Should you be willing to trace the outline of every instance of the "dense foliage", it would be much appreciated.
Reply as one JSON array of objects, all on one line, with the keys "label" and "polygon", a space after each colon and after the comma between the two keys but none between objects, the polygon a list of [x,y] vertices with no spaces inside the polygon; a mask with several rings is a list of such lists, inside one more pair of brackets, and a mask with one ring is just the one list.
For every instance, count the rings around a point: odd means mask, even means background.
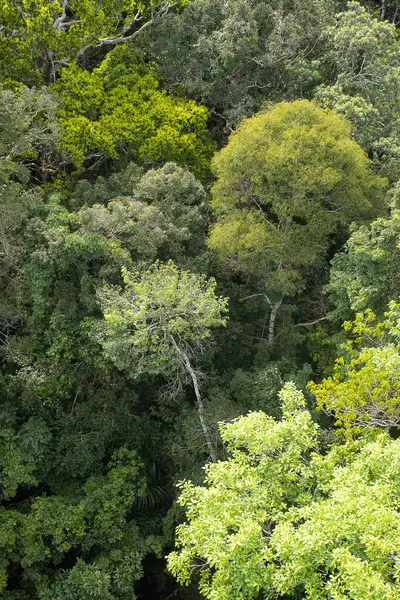
[{"label": "dense foliage", "polygon": [[139,599],[214,600],[394,600],[399,596],[400,350],[400,177],[400,52],[398,3],[391,0],[346,3],[341,0],[122,0],[2,0],[0,6],[0,597],[5,600],[130,600]]}]

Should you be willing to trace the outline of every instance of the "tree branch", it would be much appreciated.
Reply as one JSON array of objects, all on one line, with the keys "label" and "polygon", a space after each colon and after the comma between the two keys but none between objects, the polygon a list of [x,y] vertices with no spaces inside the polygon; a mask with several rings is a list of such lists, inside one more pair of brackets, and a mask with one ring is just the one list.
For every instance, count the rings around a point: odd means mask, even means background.
[{"label": "tree branch", "polygon": [[171,337],[174,348],[176,352],[181,358],[187,372],[191,377],[198,407],[198,413],[200,422],[211,458],[214,463],[217,459],[210,435],[209,429],[205,421],[204,412],[204,407],[199,388],[197,376],[191,364],[188,356],[178,345],[173,337]]},{"label": "tree branch", "polygon": [[327,316],[324,316],[309,322],[304,322],[293,325],[295,326],[293,327],[309,326],[317,324],[320,322],[327,320]]},{"label": "tree branch", "polygon": [[146,30],[149,26],[168,13],[170,9],[178,5],[179,2],[172,2],[169,0],[165,0],[153,8],[158,10],[154,13],[152,12],[151,18],[139,28],[129,35],[124,35],[125,33],[129,31],[134,24],[141,20],[142,17],[137,12],[134,17],[132,23],[124,29],[123,35],[112,37],[99,38],[96,43],[90,44],[85,47],[78,53],[78,57],[82,56],[88,49],[94,46],[99,47],[110,45],[115,45],[129,41],[133,41],[138,36]]}]

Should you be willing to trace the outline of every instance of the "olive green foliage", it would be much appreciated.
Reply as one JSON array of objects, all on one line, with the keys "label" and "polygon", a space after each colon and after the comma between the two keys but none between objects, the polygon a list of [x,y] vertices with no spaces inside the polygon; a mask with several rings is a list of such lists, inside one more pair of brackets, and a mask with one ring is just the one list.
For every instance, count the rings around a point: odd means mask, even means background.
[{"label": "olive green foliage", "polygon": [[343,250],[337,253],[332,261],[329,284],[325,287],[333,306],[329,316],[333,319],[341,321],[352,316],[356,312],[365,310],[369,308],[381,316],[391,298],[399,298],[400,291],[399,270],[398,270],[400,246],[400,221],[396,214],[390,219],[379,219],[366,226],[355,228]]},{"label": "olive green foliage", "polygon": [[400,144],[398,133],[400,83],[399,68],[400,49],[396,28],[393,24],[380,20],[371,14],[357,2],[350,2],[347,11],[339,14],[334,25],[326,30],[326,37],[328,45],[325,62],[329,83],[322,86],[316,91],[316,97],[323,105],[337,110],[351,120],[357,140],[366,150],[372,154],[376,163],[391,180],[396,181],[398,176]]},{"label": "olive green foliage", "polygon": [[276,421],[262,413],[252,413],[229,424],[221,424],[221,435],[230,452],[230,459],[207,467],[204,487],[184,481],[179,501],[186,509],[187,521],[177,528],[178,550],[169,555],[168,566],[183,584],[188,584],[192,573],[199,577],[199,586],[203,595],[211,600],[254,599],[264,596],[285,596],[291,598],[346,598],[355,600],[396,598],[398,582],[398,551],[399,517],[397,508],[399,463],[400,457],[399,441],[393,441],[384,433],[374,439],[333,448],[324,456],[317,451],[318,430],[305,408],[304,397],[289,383],[282,391],[283,421]]},{"label": "olive green foliage", "polygon": [[142,276],[138,276],[123,269],[124,290],[113,288],[104,288],[98,291],[105,319],[106,327],[98,332],[106,353],[120,369],[126,370],[134,377],[140,376],[142,372],[160,374],[170,377],[183,369],[182,360],[177,347],[182,348],[187,355],[191,357],[203,352],[213,328],[226,324],[227,299],[215,296],[216,281],[187,271],[180,271],[172,261],[165,264],[156,263]]},{"label": "olive green foliage", "polygon": [[400,422],[400,386],[399,305],[393,302],[389,306],[390,310],[386,313],[384,321],[376,322],[376,317],[371,310],[357,314],[354,323],[346,322],[344,327],[349,337],[348,342],[342,346],[343,355],[337,359],[333,376],[323,380],[320,384],[310,383],[309,387],[315,396],[319,407],[334,415],[337,425],[350,434],[359,433],[363,426],[376,426],[386,429],[397,426]]},{"label": "olive green foliage", "polygon": [[100,66],[90,73],[73,64],[62,71],[53,89],[59,93],[63,106],[58,112],[59,120],[63,128],[62,148],[69,152],[75,165],[80,166],[85,160],[92,164],[107,158],[116,159],[122,155],[149,165],[166,161],[172,161],[191,167],[195,173],[202,174],[207,169],[213,148],[208,138],[207,130],[208,110],[192,101],[169,96],[159,88],[159,81],[154,68],[144,65],[130,47],[122,46],[110,52]]},{"label": "olive green foliage", "polygon": [[384,182],[373,174],[365,152],[350,138],[350,124],[334,112],[320,109],[316,104],[305,100],[279,104],[244,121],[230,138],[227,146],[214,157],[214,168],[217,178],[212,189],[212,207],[217,220],[210,233],[209,245],[224,257],[232,269],[251,273],[263,278],[268,292],[291,296],[304,286],[303,268],[312,266],[320,256],[324,256],[338,227],[349,223],[352,219],[365,218],[381,210],[381,195]]},{"label": "olive green foliage", "polygon": [[297,2],[251,0],[192,0],[183,11],[169,14],[148,33],[144,44],[159,63],[161,74],[172,94],[182,90],[203,103],[209,108],[216,119],[222,119],[228,130],[237,124],[241,117],[251,115],[268,100],[277,101],[305,96],[320,81],[318,49],[322,31],[333,17],[334,4],[313,1]]}]

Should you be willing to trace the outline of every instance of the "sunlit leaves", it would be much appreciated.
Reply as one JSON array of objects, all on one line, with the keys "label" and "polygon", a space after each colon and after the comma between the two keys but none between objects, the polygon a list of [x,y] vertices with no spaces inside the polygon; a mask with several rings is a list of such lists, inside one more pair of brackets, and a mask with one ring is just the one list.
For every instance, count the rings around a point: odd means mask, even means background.
[{"label": "sunlit leaves", "polygon": [[177,550],[168,557],[169,568],[182,584],[188,584],[192,574],[199,577],[199,588],[202,594],[213,600],[254,600],[262,596],[302,597],[311,600],[332,598],[358,600],[393,600],[397,594],[400,519],[398,513],[400,443],[381,433],[374,441],[334,447],[324,456],[316,450],[317,429],[304,407],[304,400],[292,385],[287,385],[282,392],[284,419],[279,423],[261,413],[252,413],[220,428],[221,434],[230,451],[230,459],[207,467],[204,488],[188,482],[181,483],[180,503],[186,508],[186,521],[177,528]]},{"label": "sunlit leaves", "polygon": [[164,264],[156,263],[143,275],[130,273],[125,269],[123,273],[125,289],[107,287],[100,290],[99,295],[105,319],[105,329],[99,330],[99,338],[106,353],[120,369],[127,370],[132,377],[138,377],[142,372],[169,375],[180,370],[180,358],[177,354],[175,344],[182,346],[189,355],[200,353],[211,334],[211,329],[226,324],[227,300],[215,295],[216,282],[201,275],[179,270],[173,262]]},{"label": "sunlit leaves", "polygon": [[214,167],[217,177],[212,189],[212,204],[217,220],[211,231],[209,244],[234,268],[255,274],[267,281],[269,290],[291,296],[302,287],[302,268],[312,266],[330,245],[332,234],[342,225],[348,223],[351,218],[362,218],[375,213],[379,208],[383,181],[372,174],[369,161],[364,152],[350,137],[350,124],[334,112],[321,109],[309,101],[298,101],[291,103],[281,103],[244,121],[230,138],[228,145],[215,156]]}]

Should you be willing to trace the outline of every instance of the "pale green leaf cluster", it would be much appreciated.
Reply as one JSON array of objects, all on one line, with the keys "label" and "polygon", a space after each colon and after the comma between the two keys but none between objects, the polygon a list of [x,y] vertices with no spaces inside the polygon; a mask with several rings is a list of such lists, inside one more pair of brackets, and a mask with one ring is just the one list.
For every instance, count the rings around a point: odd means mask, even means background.
[{"label": "pale green leaf cluster", "polygon": [[300,597],[312,600],[394,600],[398,596],[400,574],[398,569],[400,520],[398,511],[400,452],[400,442],[391,440],[386,434],[377,435],[376,439],[334,447],[324,456],[317,451],[318,429],[305,409],[304,398],[291,384],[287,384],[281,393],[284,417],[279,423],[262,413],[252,413],[233,422],[221,426],[221,435],[230,452],[230,459],[207,467],[204,487],[187,482],[181,484],[180,503],[186,508],[186,521],[177,528],[177,550],[168,556],[168,567],[182,584],[188,584],[192,575],[199,578],[199,587],[202,594],[210,600],[249,600],[261,597]]},{"label": "pale green leaf cluster", "polygon": [[105,327],[98,332],[106,355],[121,369],[127,370],[132,377],[137,377],[142,371],[165,374],[180,370],[180,361],[175,344],[183,348],[188,355],[200,353],[209,342],[212,329],[226,324],[227,299],[215,295],[216,283],[214,279],[179,269],[173,262],[163,263],[156,262],[148,271],[141,275],[132,273],[123,268],[124,289],[113,287],[103,287],[98,293],[105,320]]}]

